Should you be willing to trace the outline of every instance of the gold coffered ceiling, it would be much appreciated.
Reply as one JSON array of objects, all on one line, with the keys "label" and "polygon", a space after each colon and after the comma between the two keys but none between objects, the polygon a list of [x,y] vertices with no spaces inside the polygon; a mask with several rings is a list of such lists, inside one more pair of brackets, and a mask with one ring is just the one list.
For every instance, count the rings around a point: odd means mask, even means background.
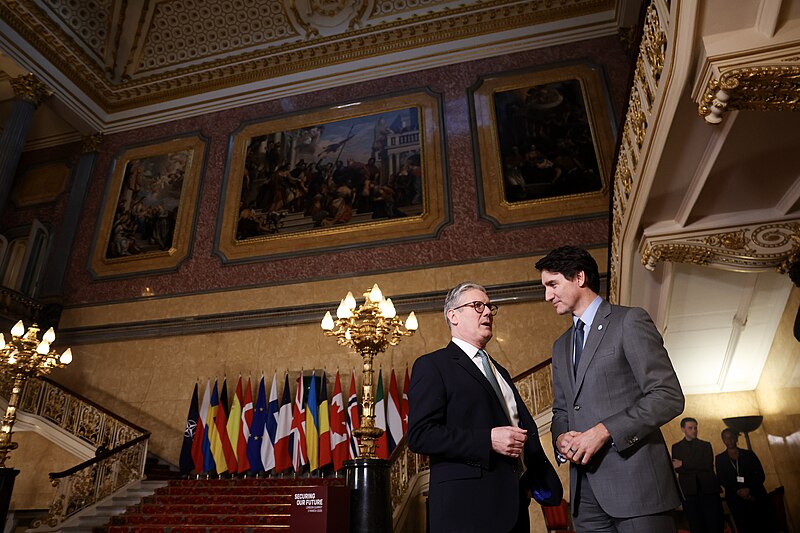
[{"label": "gold coffered ceiling", "polygon": [[383,56],[463,41],[466,47],[477,47],[475,39],[485,38],[485,45],[498,45],[497,34],[508,41],[519,37],[519,30],[561,21],[585,18],[583,26],[589,26],[591,16],[615,10],[616,0],[551,0],[529,1],[502,0],[459,2],[440,0],[197,0],[9,0],[0,4],[0,20],[23,39],[21,46],[13,37],[5,40],[18,48],[9,53],[24,64],[39,57],[58,67],[61,74],[107,114],[249,84],[360,60],[373,60],[379,65]]}]

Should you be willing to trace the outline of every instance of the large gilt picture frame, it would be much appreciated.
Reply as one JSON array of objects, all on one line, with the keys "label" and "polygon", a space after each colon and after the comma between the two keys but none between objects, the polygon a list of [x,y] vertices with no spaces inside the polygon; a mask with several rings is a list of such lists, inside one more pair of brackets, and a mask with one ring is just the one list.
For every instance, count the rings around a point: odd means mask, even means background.
[{"label": "large gilt picture frame", "polygon": [[90,272],[96,278],[175,270],[190,253],[197,200],[206,153],[206,139],[198,135],[191,135],[150,144],[123,149],[114,160],[102,207],[91,256]]},{"label": "large gilt picture frame", "polygon": [[425,90],[362,101],[350,102],[243,124],[231,136],[217,240],[217,252],[225,262],[254,261],[268,257],[300,255],[320,251],[434,237],[447,221],[449,213],[444,170],[440,96]]},{"label": "large gilt picture frame", "polygon": [[559,219],[587,216],[607,212],[609,208],[609,187],[614,147],[614,125],[611,118],[609,100],[602,72],[598,67],[586,64],[575,64],[539,70],[498,75],[480,79],[471,91],[474,137],[476,147],[481,216],[489,220],[497,227],[521,225]]}]

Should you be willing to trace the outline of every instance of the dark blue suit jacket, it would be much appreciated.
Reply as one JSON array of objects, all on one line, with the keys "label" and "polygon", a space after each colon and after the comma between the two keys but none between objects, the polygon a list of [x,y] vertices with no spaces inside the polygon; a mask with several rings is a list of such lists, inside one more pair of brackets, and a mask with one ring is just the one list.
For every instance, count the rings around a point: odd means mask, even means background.
[{"label": "dark blue suit jacket", "polygon": [[509,531],[516,523],[520,504],[527,501],[522,494],[528,489],[536,490],[546,504],[559,504],[562,497],[561,484],[540,443],[536,424],[514,386],[507,371],[493,360],[498,372],[512,386],[519,411],[520,426],[529,431],[524,456],[527,471],[520,481],[518,461],[491,450],[491,430],[495,427],[509,425],[504,409],[485,376],[458,346],[451,342],[447,347],[418,358],[413,367],[408,394],[409,400],[408,444],[411,450],[430,456],[429,518],[432,532],[451,531],[466,532]]}]

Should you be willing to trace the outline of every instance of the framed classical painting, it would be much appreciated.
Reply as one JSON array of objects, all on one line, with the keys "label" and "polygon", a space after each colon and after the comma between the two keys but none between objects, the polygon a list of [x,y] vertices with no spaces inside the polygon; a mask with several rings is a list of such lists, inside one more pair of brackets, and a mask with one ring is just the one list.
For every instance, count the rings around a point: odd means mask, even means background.
[{"label": "framed classical painting", "polygon": [[205,159],[206,139],[200,136],[186,136],[152,144],[128,148],[121,151],[114,160],[101,211],[100,219],[92,253],[90,271],[98,278],[146,272],[174,270],[188,255],[190,250],[200,181]]},{"label": "framed classical painting", "polygon": [[609,100],[601,69],[587,64],[575,64],[555,68],[481,78],[471,91],[474,137],[478,162],[481,215],[500,227],[608,212],[609,207],[609,186],[614,148],[614,125],[611,118]]},{"label": "framed classical painting", "polygon": [[217,234],[217,252],[228,262],[249,261],[270,256],[290,256],[322,250],[433,237],[448,219],[442,145],[440,97],[425,90],[377,99],[346,103],[244,124],[232,134],[222,202],[222,217]]}]

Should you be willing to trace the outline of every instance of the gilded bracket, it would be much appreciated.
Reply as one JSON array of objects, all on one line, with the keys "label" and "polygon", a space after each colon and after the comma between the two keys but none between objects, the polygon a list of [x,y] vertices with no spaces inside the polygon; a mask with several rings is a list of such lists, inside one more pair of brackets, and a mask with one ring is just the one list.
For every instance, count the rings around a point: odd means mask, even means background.
[{"label": "gilded bracket", "polygon": [[724,114],[727,110],[800,111],[800,66],[769,66],[761,66],[737,68],[725,71],[718,79],[711,78],[698,106],[698,113],[710,124],[719,124],[723,119]]},{"label": "gilded bracket", "polygon": [[748,272],[776,269],[780,273],[785,273],[791,263],[800,257],[800,220],[759,224],[736,228],[730,228],[659,237],[645,237],[642,244],[642,263],[646,269],[652,271],[658,262],[663,261],[698,264],[731,271]]}]

